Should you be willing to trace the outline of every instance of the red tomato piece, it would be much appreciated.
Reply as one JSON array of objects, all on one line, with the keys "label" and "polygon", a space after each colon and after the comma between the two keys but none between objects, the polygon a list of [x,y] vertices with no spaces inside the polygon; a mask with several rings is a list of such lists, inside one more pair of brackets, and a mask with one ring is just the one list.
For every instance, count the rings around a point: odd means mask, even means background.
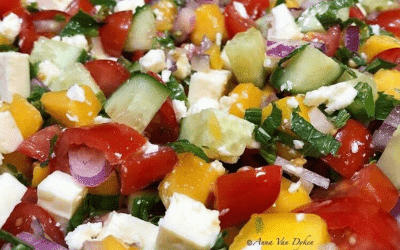
[{"label": "red tomato piece", "polygon": [[36,204],[26,203],[21,203],[16,206],[4,225],[2,229],[15,235],[16,235],[22,232],[28,232],[33,233],[31,226],[32,222],[36,219],[38,219],[43,228],[44,232],[55,242],[61,245],[66,246],[64,239],[64,235],[58,226],[56,226],[56,222],[52,216],[42,208]]},{"label": "red tomato piece", "polygon": [[0,0],[0,16],[3,16],[8,13],[14,10],[14,9],[18,9],[18,8],[22,7],[21,2],[20,0]]},{"label": "red tomato piece", "polygon": [[249,16],[251,20],[255,20],[265,15],[267,10],[269,7],[269,0],[241,0],[238,2],[242,2],[244,5]]},{"label": "red tomato piece", "polygon": [[165,175],[172,171],[174,167],[178,160],[177,156],[173,149],[168,147],[161,147],[158,151],[150,154],[145,154],[135,155],[129,158],[122,164],[120,169],[121,187],[121,195],[129,195],[155,182],[163,179]]},{"label": "red tomato piece", "polygon": [[377,58],[379,58],[383,60],[397,64],[398,64],[398,66],[394,68],[400,71],[400,48],[393,48],[384,51],[375,56],[373,60],[374,60]]},{"label": "red tomato piece", "polygon": [[81,10],[92,16],[96,14],[96,10],[94,5],[88,0],[74,0],[69,6],[66,12],[70,15],[72,16],[76,14]]},{"label": "red tomato piece", "polygon": [[53,170],[58,170],[69,173],[69,169],[68,152],[71,147],[75,147],[81,145],[85,145],[88,147],[97,149],[105,153],[105,157],[110,163],[112,165],[120,164],[129,157],[137,152],[148,141],[142,135],[133,129],[125,125],[114,123],[106,123],[108,124],[103,124],[87,126],[76,128],[70,128],[65,130],[61,135],[57,142],[55,149],[55,153],[56,157],[52,159],[52,165]]},{"label": "red tomato piece", "polygon": [[138,61],[138,60],[146,54],[146,51],[142,50],[136,50],[138,51],[134,51],[131,56],[131,61],[134,62]]},{"label": "red tomato piece", "polygon": [[368,129],[356,120],[350,119],[345,126],[340,129],[334,138],[342,144],[338,151],[336,156],[328,155],[321,159],[340,174],[346,178],[351,178],[355,172],[360,170],[364,165],[368,163],[369,158],[373,156],[373,151],[371,147],[372,136]]},{"label": "red tomato piece", "polygon": [[28,188],[21,200],[21,202],[25,203],[29,203],[36,204],[38,199],[37,192],[36,188],[32,187],[28,187]]},{"label": "red tomato piece", "polygon": [[253,213],[262,213],[274,204],[279,194],[281,185],[282,173],[282,169],[280,166],[272,165],[259,168],[250,168],[246,170],[221,176],[217,180],[215,186],[215,195],[217,207],[220,213],[219,219],[220,219],[222,228],[236,225],[248,220]]},{"label": "red tomato piece", "polygon": [[[45,36],[49,38],[51,38],[55,36],[66,26],[68,22],[71,17],[70,15],[64,12],[55,10],[44,10],[39,12],[33,13],[30,15],[30,19],[33,23],[33,27],[34,27],[36,32],[41,36]],[[42,21],[55,21],[55,25],[41,24]],[[56,21],[57,18],[64,18],[64,21]]]},{"label": "red tomato piece", "polygon": [[371,164],[355,173],[350,179],[344,180],[331,186],[329,190],[318,193],[312,197],[315,200],[323,200],[335,198],[356,197],[375,204],[380,207],[383,211],[390,212],[397,203],[399,196],[399,192],[385,174],[375,164]]},{"label": "red tomato piece", "polygon": [[325,43],[325,47],[326,51],[325,54],[331,57],[335,55],[337,49],[338,49],[341,39],[341,31],[340,27],[338,25],[334,26],[333,26],[328,29],[327,33],[310,32],[306,35],[304,39],[308,41],[312,41],[315,39],[320,40]]},{"label": "red tomato piece", "polygon": [[179,135],[179,124],[176,118],[175,112],[173,108],[172,102],[169,97],[164,103],[146,128],[144,133],[149,139],[150,143],[161,144],[165,144],[177,140]]},{"label": "red tomato piece", "polygon": [[54,125],[43,129],[26,139],[22,143],[17,150],[21,153],[37,160],[42,161],[40,162],[46,161],[49,155],[50,147],[50,142],[53,137],[61,134],[61,129],[59,125]]},{"label": "red tomato piece", "polygon": [[400,243],[400,229],[396,220],[389,213],[382,211],[379,207],[374,204],[358,198],[337,198],[320,202],[313,202],[294,210],[294,212],[309,213],[317,214],[325,220],[328,226],[328,230],[334,243],[341,249],[350,250],[397,250]]},{"label": "red tomato piece", "polygon": [[349,17],[351,18],[355,18],[360,20],[364,20],[365,19],[365,15],[363,13],[357,6],[352,6],[354,7],[350,7],[349,12]]},{"label": "red tomato piece", "polygon": [[103,46],[104,51],[111,56],[116,57],[122,56],[121,55],[127,39],[132,22],[133,16],[132,11],[120,11],[122,12],[117,12],[109,16],[104,20],[105,24],[104,26],[100,28],[99,33],[100,31],[100,39]]},{"label": "red tomato piece", "polygon": [[85,66],[88,70],[107,98],[123,83],[130,78],[130,73],[120,64],[114,61],[110,60],[96,60],[85,63]]},{"label": "red tomato piece", "polygon": [[369,24],[377,24],[384,29],[393,33],[395,36],[400,37],[400,9],[391,9],[393,10],[388,10],[380,12],[375,19],[371,20],[368,21]]},{"label": "red tomato piece", "polygon": [[225,7],[225,13],[224,11],[225,19],[225,24],[226,28],[229,38],[231,38],[238,33],[246,31],[248,29],[254,25],[254,22],[250,19],[243,18],[237,11],[234,6],[232,1],[230,4]]}]

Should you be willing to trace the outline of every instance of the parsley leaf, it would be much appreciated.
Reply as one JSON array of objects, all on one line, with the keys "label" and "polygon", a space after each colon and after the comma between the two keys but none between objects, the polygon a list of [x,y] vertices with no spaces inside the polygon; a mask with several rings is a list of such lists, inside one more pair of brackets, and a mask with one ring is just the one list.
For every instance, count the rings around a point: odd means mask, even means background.
[{"label": "parsley leaf", "polygon": [[350,119],[351,115],[344,109],[343,109],[339,111],[335,111],[332,115],[326,117],[338,128],[340,128],[346,125],[347,121]]},{"label": "parsley leaf", "polygon": [[[316,158],[324,156],[321,154],[319,150],[312,145],[306,141],[305,140],[303,147],[300,149],[297,150],[302,153],[305,156],[316,157]],[[277,133],[276,140],[292,148],[294,148],[294,140],[299,140],[299,138],[291,135],[285,132],[279,131]]]},{"label": "parsley leaf", "polygon": [[35,108],[39,110],[43,118],[48,118],[50,117],[47,112],[45,112],[44,108],[40,100],[41,100],[42,95],[47,92],[49,92],[49,90],[45,88],[38,86],[34,86],[31,91],[31,93],[29,97],[27,98],[28,102],[32,104]]},{"label": "parsley leaf", "polygon": [[171,75],[168,82],[166,83],[167,87],[171,90],[170,98],[174,100],[178,100],[183,101],[186,103],[187,103],[187,98],[183,87],[176,79],[173,75]]},{"label": "parsley leaf", "polygon": [[375,104],[375,119],[380,120],[385,120],[394,107],[400,104],[400,100],[397,99],[390,95],[386,94],[383,92],[379,92],[378,94],[378,98]]},{"label": "parsley leaf", "polygon": [[210,161],[208,157],[201,148],[193,144],[192,144],[187,140],[180,140],[166,144],[169,146],[173,148],[175,152],[180,153],[184,152],[188,152],[192,153],[207,162],[211,162]]},{"label": "parsley leaf", "polygon": [[307,121],[302,117],[296,112],[296,111],[292,112],[291,127],[292,131],[298,135],[302,139],[309,143],[315,148],[319,150],[322,155],[326,155],[329,153],[335,155],[341,145],[338,141],[335,140],[332,136],[323,134],[316,129]]},{"label": "parsley leaf", "polygon": [[337,49],[335,56],[339,61],[347,65],[348,65],[350,60],[351,60],[355,63],[357,67],[367,65],[366,61],[359,55],[355,52],[350,51],[348,48],[344,47]]},{"label": "parsley leaf", "polygon": [[277,107],[275,103],[272,104],[273,107],[272,110],[271,115],[267,117],[260,127],[256,127],[255,130],[255,139],[262,144],[267,145],[272,138],[274,133],[279,126],[281,125],[282,117],[282,111]]},{"label": "parsley leaf", "polygon": [[24,8],[29,12],[32,13],[40,12],[39,11],[38,3],[37,2],[33,2],[31,3]]},{"label": "parsley leaf", "polygon": [[118,3],[114,0],[90,0],[90,2],[94,5],[100,5],[114,8],[117,4]]},{"label": "parsley leaf", "polygon": [[36,62],[34,63],[30,63],[30,77],[31,81],[32,79],[37,77],[39,72],[39,66],[40,62]]},{"label": "parsley leaf", "polygon": [[16,46],[12,45],[1,44],[0,47],[0,52],[14,52],[18,51],[18,48]]},{"label": "parsley leaf", "polygon": [[153,39],[153,49],[174,49],[175,47],[175,41],[173,36],[167,31],[166,31],[160,36],[158,36]]},{"label": "parsley leaf", "polygon": [[98,29],[100,26],[93,17],[80,10],[76,15],[71,18],[69,22],[59,35],[62,36],[72,36],[80,34],[86,35],[91,37],[95,37],[98,36]]}]

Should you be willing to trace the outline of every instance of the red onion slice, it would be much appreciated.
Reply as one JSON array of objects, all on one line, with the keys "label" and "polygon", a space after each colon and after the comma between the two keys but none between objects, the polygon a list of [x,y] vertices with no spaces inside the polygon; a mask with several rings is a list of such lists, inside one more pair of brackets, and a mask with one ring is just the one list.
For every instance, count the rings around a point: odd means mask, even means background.
[{"label": "red onion slice", "polygon": [[[303,45],[307,43],[303,41],[291,40],[279,40],[281,41],[275,40],[268,40],[267,43],[267,50],[266,52],[268,56],[283,57],[287,56],[290,53],[294,50]],[[325,44],[317,42],[309,42],[310,45],[316,48],[322,50],[325,54]]]},{"label": "red onion slice", "polygon": [[374,146],[375,150],[380,151],[378,152],[383,152],[386,147],[388,142],[397,128],[400,124],[400,105],[394,108],[390,113],[383,123],[379,129],[374,132],[373,136],[372,143]]},{"label": "red onion slice", "polygon": [[400,199],[399,199],[395,206],[391,211],[390,214],[397,219],[397,220],[400,224]]},{"label": "red onion slice", "polygon": [[347,27],[344,33],[344,44],[346,48],[353,52],[357,52],[359,48],[360,42],[360,30],[358,26],[350,26],[348,27]]},{"label": "red onion slice", "polygon": [[25,232],[23,232],[19,234],[18,233],[17,237],[22,240],[32,245],[32,247],[33,245],[35,250],[68,250],[68,249],[56,243],[50,241],[44,238],[35,236],[35,235]]},{"label": "red onion slice", "polygon": [[44,88],[45,88],[45,89],[50,91],[50,90],[43,82],[36,78],[33,78],[31,81],[31,85],[32,87],[37,86]]},{"label": "red onion slice", "polygon": [[194,30],[196,22],[196,19],[194,9],[189,7],[185,7],[180,10],[175,21],[173,29],[174,33],[178,33],[177,32],[181,33],[181,35],[177,37],[177,42],[181,42],[187,39],[190,33]]},{"label": "red onion slice", "polygon": [[39,20],[33,22],[35,28],[38,33],[47,32],[52,32],[57,34],[58,33],[64,28],[65,24],[64,22],[60,22],[53,20]]},{"label": "red onion slice", "polygon": [[91,148],[87,147],[81,147],[70,150],[68,154],[71,174],[79,183],[87,187],[94,187],[99,185],[104,182],[111,173],[112,172],[112,168],[109,163],[106,159],[104,153],[96,149]]},{"label": "red onion slice", "polygon": [[85,241],[83,245],[82,250],[100,250],[104,249],[103,246],[103,245],[102,241]]},{"label": "red onion slice", "polygon": [[335,128],[331,121],[329,121],[327,117],[316,107],[313,107],[309,112],[310,123],[320,132],[324,134],[330,134]]}]

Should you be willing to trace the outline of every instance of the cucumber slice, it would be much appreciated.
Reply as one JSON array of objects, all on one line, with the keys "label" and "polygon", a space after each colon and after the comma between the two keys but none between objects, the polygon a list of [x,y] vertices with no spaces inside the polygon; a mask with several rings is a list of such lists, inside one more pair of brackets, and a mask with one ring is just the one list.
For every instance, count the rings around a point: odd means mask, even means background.
[{"label": "cucumber slice", "polygon": [[[287,67],[283,68],[281,64],[285,61],[281,61],[278,67],[271,76],[271,82],[274,87],[282,91],[290,91],[292,94],[305,93],[331,84],[342,75],[343,71],[339,64],[329,57],[327,56],[317,49],[310,46],[305,47],[301,47],[291,57]],[[286,57],[284,60],[288,60]]]},{"label": "cucumber slice", "polygon": [[370,12],[377,11],[382,11],[390,9],[398,8],[399,7],[399,3],[395,1],[391,0],[360,0],[361,5],[365,8],[368,13]]},{"label": "cucumber slice", "polygon": [[360,82],[365,82],[369,84],[372,89],[373,96],[375,102],[378,98],[378,93],[377,86],[372,76],[362,73],[357,70],[351,69],[355,74],[358,77],[354,78],[350,73],[346,72],[344,72],[337,82],[343,82],[345,81],[349,83],[354,87]]},{"label": "cucumber slice", "polygon": [[259,87],[263,87],[266,80],[266,72],[263,66],[265,58],[265,54],[266,48],[265,42],[260,32],[253,27],[245,32],[239,33],[228,43],[226,45],[224,49],[228,58],[233,72],[237,79],[239,83],[252,83]]},{"label": "cucumber slice", "polygon": [[377,163],[379,167],[399,190],[400,188],[400,156],[399,158],[400,152],[400,128],[399,126],[395,132],[394,132],[392,137],[389,141],[383,153]]},{"label": "cucumber slice", "polygon": [[235,163],[245,150],[246,145],[250,144],[252,140],[252,134],[255,127],[253,123],[216,109],[207,109],[197,113],[185,117],[181,122],[180,139],[186,139],[190,142],[202,148],[209,158],[218,159],[230,163]]},{"label": "cucumber slice", "polygon": [[317,18],[316,15],[320,15],[326,13],[331,5],[327,2],[321,2],[305,10],[300,16],[297,20],[297,23],[301,32],[310,32],[308,31],[324,32],[325,30],[321,23],[320,22]]},{"label": "cucumber slice", "polygon": [[48,60],[54,64],[60,69],[64,69],[75,62],[77,62],[81,57],[83,52],[85,53],[84,49],[73,46],[65,43],[52,40],[44,37],[40,37],[38,41],[35,42],[34,47],[30,56],[30,61],[32,64],[37,62],[41,62],[47,60]]},{"label": "cucumber slice", "polygon": [[136,11],[131,27],[125,47],[125,50],[130,52],[138,50],[150,50],[153,45],[153,40],[156,36],[157,29],[156,28],[156,20],[153,11],[151,7],[146,5]]},{"label": "cucumber slice", "polygon": [[76,62],[73,63],[64,70],[59,77],[55,78],[51,83],[50,81],[49,88],[53,91],[60,91],[65,90],[69,88],[75,84],[81,85],[85,85],[89,86],[102,104],[104,103],[106,99],[103,93],[95,81],[90,74],[90,72],[80,63]]},{"label": "cucumber slice", "polygon": [[125,83],[115,92],[112,95],[107,101],[105,105],[105,112],[115,121],[124,124],[133,128],[139,132],[142,133],[170,94],[170,90],[164,85],[149,75],[141,73],[137,73],[129,80]]}]

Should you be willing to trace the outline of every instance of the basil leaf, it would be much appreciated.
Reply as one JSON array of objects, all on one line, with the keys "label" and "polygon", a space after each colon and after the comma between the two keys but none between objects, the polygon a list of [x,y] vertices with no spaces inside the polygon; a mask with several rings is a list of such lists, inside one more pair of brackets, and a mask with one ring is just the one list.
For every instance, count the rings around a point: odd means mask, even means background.
[{"label": "basil leaf", "polygon": [[69,22],[59,35],[62,36],[72,36],[80,34],[86,35],[91,37],[95,37],[98,36],[98,29],[100,26],[93,17],[80,10],[76,15],[71,18]]},{"label": "basil leaf", "polygon": [[358,91],[357,95],[351,105],[350,105],[346,108],[356,119],[366,121],[371,120],[375,115],[375,102],[374,100],[371,86],[367,83],[363,82],[359,82],[354,88]]},{"label": "basil leaf", "polygon": [[400,100],[397,99],[390,95],[386,94],[383,92],[379,92],[378,94],[378,98],[375,104],[375,119],[380,120],[385,120],[394,107],[400,104]]},{"label": "basil leaf", "polygon": [[277,0],[275,4],[275,7],[281,4],[285,4],[287,2],[284,0]]},{"label": "basil leaf", "polygon": [[269,165],[273,165],[275,161],[277,156],[276,152],[275,152],[272,150],[264,149],[260,149],[260,151],[259,152],[262,157],[266,160]]},{"label": "basil leaf", "polygon": [[271,104],[273,106],[271,114],[269,117],[267,117],[260,127],[256,127],[255,130],[255,139],[262,144],[267,145],[272,138],[275,131],[281,124],[282,118],[282,111],[277,107],[275,103]]},{"label": "basil leaf", "polygon": [[0,240],[2,240],[12,244],[14,247],[11,249],[26,250],[33,250],[35,249],[33,246],[26,242],[7,232],[3,230],[0,230]]},{"label": "basil leaf", "polygon": [[143,195],[139,197],[134,198],[132,202],[132,208],[131,215],[138,218],[152,223],[153,224],[158,226],[158,222],[161,217],[165,214],[165,209],[163,204],[158,194],[156,193],[154,194],[149,194]]},{"label": "basil leaf", "polygon": [[33,63],[30,63],[30,80],[33,80],[31,79],[36,78],[39,72],[39,66],[40,62],[34,62],[36,63],[31,64]]},{"label": "basil leaf", "polygon": [[366,72],[366,71],[372,74],[374,74],[381,69],[391,69],[397,66],[397,64],[383,60],[383,59],[378,58],[373,61],[365,68],[364,72]]},{"label": "basil leaf", "polygon": [[193,144],[192,144],[187,140],[180,140],[166,144],[169,146],[173,148],[175,152],[180,153],[184,152],[188,152],[192,153],[207,162],[210,162],[209,158],[207,156],[201,148]]},{"label": "basil leaf", "polygon": [[171,75],[168,82],[166,83],[167,87],[171,90],[170,98],[174,100],[178,100],[183,101],[186,103],[188,102],[187,99],[183,86],[179,83],[173,75]]},{"label": "basil leaf", "polygon": [[291,127],[292,131],[298,135],[302,139],[309,143],[315,148],[319,150],[322,155],[326,155],[329,153],[335,155],[341,145],[338,141],[335,140],[332,136],[323,134],[316,129],[307,121],[302,117],[296,112],[296,111],[292,112]]},{"label": "basil leaf", "polygon": [[258,108],[248,108],[250,109],[246,109],[245,112],[244,119],[258,126],[261,124],[262,118],[262,110]]},{"label": "basil leaf", "polygon": [[33,2],[31,3],[24,8],[29,12],[32,13],[40,12],[39,11],[38,3],[37,2]]},{"label": "basil leaf", "polygon": [[45,111],[43,106],[40,100],[41,100],[42,95],[47,92],[49,92],[50,91],[46,88],[44,88],[39,86],[36,86],[32,87],[30,96],[27,98],[28,102],[34,106],[35,108],[39,110],[43,118],[46,119],[50,117],[50,115],[46,112]]}]

